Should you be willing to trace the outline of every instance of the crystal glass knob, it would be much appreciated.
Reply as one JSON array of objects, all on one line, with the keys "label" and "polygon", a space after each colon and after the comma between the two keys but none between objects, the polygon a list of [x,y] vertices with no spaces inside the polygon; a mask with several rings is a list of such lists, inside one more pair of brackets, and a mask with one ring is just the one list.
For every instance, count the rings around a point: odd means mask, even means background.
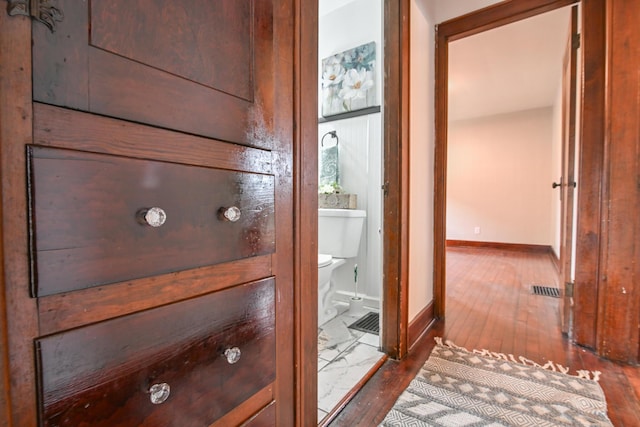
[{"label": "crystal glass knob", "polygon": [[150,393],[150,401],[154,404],[160,404],[166,401],[170,394],[170,386],[166,383],[156,384],[152,385],[149,391]]},{"label": "crystal glass knob", "polygon": [[221,208],[222,217],[226,220],[231,222],[235,222],[239,220],[241,216],[241,212],[239,208],[235,206],[232,206],[228,208]]},{"label": "crystal glass knob", "polygon": [[139,216],[142,220],[142,222],[152,227],[160,227],[165,223],[167,216],[165,212],[162,208],[157,207],[153,207],[148,209],[144,209],[140,211]]},{"label": "crystal glass knob", "polygon": [[241,351],[238,347],[235,347],[225,350],[224,354],[229,364],[233,364],[237,363],[240,359],[241,355]]}]

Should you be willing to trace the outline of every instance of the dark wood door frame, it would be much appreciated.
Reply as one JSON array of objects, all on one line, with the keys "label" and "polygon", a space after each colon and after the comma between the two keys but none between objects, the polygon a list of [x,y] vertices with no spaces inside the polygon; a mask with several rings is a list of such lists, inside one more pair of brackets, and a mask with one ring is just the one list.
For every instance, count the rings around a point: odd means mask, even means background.
[{"label": "dark wood door frame", "polygon": [[[298,416],[297,425],[313,425],[317,420],[317,311],[308,307],[317,307],[317,152],[317,94],[306,89],[317,86],[318,0],[296,0],[295,91],[295,168],[294,177],[295,199],[295,276],[297,294],[295,298],[296,349],[297,375],[296,387]],[[407,350],[408,303],[407,296],[408,256],[408,161],[409,69],[408,65],[409,17],[410,0],[384,0],[384,89],[383,128],[385,172],[383,273],[383,324],[381,334],[381,348],[390,357],[399,358],[405,355]]]},{"label": "dark wood door frame", "polygon": [[[445,318],[446,282],[445,272],[446,262],[445,255],[446,233],[446,180],[448,107],[448,42],[475,34],[578,2],[578,0],[533,0],[527,1],[509,0],[440,24],[436,30],[436,119],[434,211],[434,305],[435,317]],[[591,68],[585,67],[583,78],[585,82],[582,105],[591,101],[597,102],[603,94],[603,87],[598,83],[603,76],[603,52],[598,50],[603,39],[595,37],[587,39],[590,44],[583,46],[583,61],[587,61],[592,57],[602,65],[594,64]],[[596,108],[583,108],[582,115],[582,151],[588,155],[598,151],[602,143],[602,129],[597,129],[601,111]],[[593,2],[582,0],[590,5],[583,7],[583,27],[597,33],[603,24],[598,21],[598,13],[588,8]],[[599,187],[601,174],[585,169],[583,165],[580,169],[581,190]],[[597,225],[598,218],[595,214],[592,218],[582,218],[583,222],[591,227],[595,226],[596,240],[599,232]],[[598,263],[597,259],[589,261],[588,266],[593,262]],[[578,246],[580,251],[581,242],[578,236]],[[596,193],[596,201],[601,197]],[[596,282],[597,277],[590,277]]]},{"label": "dark wood door frame", "polygon": [[408,350],[408,272],[409,220],[409,38],[409,0],[384,0],[384,104],[383,115],[384,167],[383,262],[383,299],[382,303],[383,321],[381,333],[381,347],[386,354],[397,359],[404,357]]},{"label": "dark wood door frame", "polygon": [[[638,331],[640,295],[637,291],[638,264],[631,266],[630,260],[637,259],[638,246],[637,208],[640,198],[636,183],[637,169],[638,111],[640,103],[637,99],[638,81],[628,75],[635,75],[638,67],[637,53],[640,39],[636,30],[639,3],[622,0],[581,0],[581,54],[580,75],[581,91],[578,158],[579,166],[577,181],[579,186],[577,211],[574,304],[574,342],[595,351],[600,356],[622,362],[637,363],[640,358],[640,335]],[[436,28],[436,120],[434,244],[434,312],[437,317],[445,318],[445,249],[447,129],[447,88],[448,42],[574,3],[579,0],[508,0],[478,11],[443,23]]]},{"label": "dark wood door frame", "polygon": [[574,230],[573,226],[575,214],[574,208],[575,178],[576,125],[577,83],[577,52],[580,44],[575,41],[579,37],[578,28],[578,6],[571,6],[570,29],[567,39],[563,61],[562,82],[562,145],[560,186],[559,191],[561,202],[561,211],[560,252],[559,263],[560,287],[563,291],[563,297],[560,303],[561,307],[561,328],[563,333],[570,337],[572,336],[573,296],[571,289],[573,285],[573,280],[571,272],[573,260],[572,252],[573,248]]},{"label": "dark wood door frame", "polygon": [[317,246],[318,242],[318,113],[317,92],[306,89],[318,87],[318,0],[296,0],[295,20],[294,77],[294,91],[295,101],[294,120],[296,124],[294,139],[294,173],[294,276],[296,293],[294,307],[296,375],[296,426],[317,425],[317,346],[318,322],[317,309],[308,309],[317,306],[318,294]]}]

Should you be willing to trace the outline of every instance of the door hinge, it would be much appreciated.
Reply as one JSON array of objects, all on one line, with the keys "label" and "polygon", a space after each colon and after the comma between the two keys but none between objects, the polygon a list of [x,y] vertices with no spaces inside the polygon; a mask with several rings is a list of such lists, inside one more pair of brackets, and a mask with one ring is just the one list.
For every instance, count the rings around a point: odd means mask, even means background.
[{"label": "door hinge", "polygon": [[7,12],[11,16],[29,16],[33,19],[44,24],[53,32],[55,31],[57,23],[62,21],[64,17],[63,11],[54,5],[54,1],[46,0],[8,0]]},{"label": "door hinge", "polygon": [[572,47],[573,49],[577,49],[580,48],[581,44],[581,34],[579,33],[575,33],[572,37]]},{"label": "door hinge", "polygon": [[381,187],[381,188],[383,191],[383,195],[386,196],[388,195],[389,191],[389,183],[387,180]]},{"label": "door hinge", "polygon": [[574,283],[572,282],[566,282],[565,285],[564,296],[566,297],[573,298],[574,294]]}]

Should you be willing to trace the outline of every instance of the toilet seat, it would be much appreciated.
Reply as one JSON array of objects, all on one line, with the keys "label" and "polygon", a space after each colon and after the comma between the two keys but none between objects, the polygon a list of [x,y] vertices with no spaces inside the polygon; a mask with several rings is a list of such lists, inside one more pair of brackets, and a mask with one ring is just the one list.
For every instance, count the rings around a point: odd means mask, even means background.
[{"label": "toilet seat", "polygon": [[329,254],[318,254],[318,268],[324,267],[331,264],[332,260],[332,256]]}]

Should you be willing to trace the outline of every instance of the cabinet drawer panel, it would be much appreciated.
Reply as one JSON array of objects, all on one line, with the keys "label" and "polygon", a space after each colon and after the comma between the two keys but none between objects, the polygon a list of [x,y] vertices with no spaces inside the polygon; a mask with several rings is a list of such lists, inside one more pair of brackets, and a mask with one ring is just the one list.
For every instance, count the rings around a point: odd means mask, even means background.
[{"label": "cabinet drawer panel", "polygon": [[253,417],[242,425],[242,427],[271,427],[276,426],[276,410],[275,403],[271,403],[270,405],[260,411],[257,415]]},{"label": "cabinet drawer panel", "polygon": [[[274,180],[272,175],[232,171],[61,149],[30,146],[29,151],[29,180],[32,272],[33,289],[36,297],[225,262],[273,252],[275,247],[274,204]],[[153,207],[160,207],[167,216],[163,225],[155,227],[145,224],[140,214]],[[227,221],[220,213],[220,208],[238,207],[241,217],[235,222]]]},{"label": "cabinet drawer panel", "polygon": [[[275,380],[275,341],[274,278],[236,287],[194,299],[119,318],[39,339],[36,343],[40,389],[41,418],[44,426],[202,426],[211,424]],[[162,403],[152,403],[150,390],[154,384],[168,384],[169,397]],[[235,348],[240,350],[239,360],[231,364],[224,352]]]}]

